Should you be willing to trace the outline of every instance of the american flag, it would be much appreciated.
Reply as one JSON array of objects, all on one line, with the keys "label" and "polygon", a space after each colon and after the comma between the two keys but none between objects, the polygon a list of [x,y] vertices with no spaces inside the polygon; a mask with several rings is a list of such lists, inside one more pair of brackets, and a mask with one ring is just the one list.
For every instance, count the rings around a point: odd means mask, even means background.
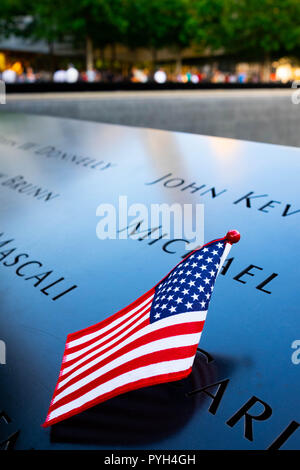
[{"label": "american flag", "polygon": [[231,231],[224,238],[213,241],[187,255],[181,262],[154,287],[124,309],[95,325],[68,335],[59,377],[50,406],[44,427],[52,425],[122,393],[150,385],[182,379],[190,374],[206,317],[208,307],[217,275],[235,239],[229,235],[236,231]]}]

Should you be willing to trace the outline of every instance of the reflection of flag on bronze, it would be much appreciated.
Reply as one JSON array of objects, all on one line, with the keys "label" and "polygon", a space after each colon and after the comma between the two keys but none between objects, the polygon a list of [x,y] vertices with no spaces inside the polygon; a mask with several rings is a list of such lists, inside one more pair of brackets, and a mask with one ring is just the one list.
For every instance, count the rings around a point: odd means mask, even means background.
[{"label": "reflection of flag on bronze", "polygon": [[117,395],[146,386],[177,380],[185,377],[190,373],[205,320],[209,302],[217,275],[230,249],[231,245],[239,240],[239,232],[231,231],[224,238],[213,241],[190,254],[154,287],[130,305],[100,323],[72,334],[68,336],[59,378],[44,426],[47,427]]}]

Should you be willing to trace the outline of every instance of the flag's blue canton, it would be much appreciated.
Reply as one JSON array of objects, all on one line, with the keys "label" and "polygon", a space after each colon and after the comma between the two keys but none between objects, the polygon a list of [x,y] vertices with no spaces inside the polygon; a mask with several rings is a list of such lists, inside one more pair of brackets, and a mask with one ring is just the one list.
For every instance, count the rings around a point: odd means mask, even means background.
[{"label": "flag's blue canton", "polygon": [[226,240],[220,240],[212,243],[196,251],[179,264],[168,276],[165,280],[160,283],[156,288],[150,314],[150,322],[152,323],[167,317],[173,315],[190,311],[206,311],[208,306],[213,289],[221,258],[225,248]]}]

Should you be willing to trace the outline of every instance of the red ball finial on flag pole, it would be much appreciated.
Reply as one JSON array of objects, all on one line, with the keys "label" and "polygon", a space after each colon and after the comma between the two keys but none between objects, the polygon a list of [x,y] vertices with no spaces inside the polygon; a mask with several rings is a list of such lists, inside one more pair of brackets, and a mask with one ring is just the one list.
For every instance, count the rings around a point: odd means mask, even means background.
[{"label": "red ball finial on flag pole", "polygon": [[235,243],[239,242],[240,238],[240,233],[238,231],[234,230],[229,230],[226,236],[226,238],[227,242],[231,244],[235,244]]}]

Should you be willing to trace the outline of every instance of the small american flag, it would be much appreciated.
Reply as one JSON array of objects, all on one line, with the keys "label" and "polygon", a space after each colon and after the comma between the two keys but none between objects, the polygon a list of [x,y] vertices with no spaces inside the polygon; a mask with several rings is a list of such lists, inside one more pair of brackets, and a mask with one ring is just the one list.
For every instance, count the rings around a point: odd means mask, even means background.
[{"label": "small american flag", "polygon": [[154,287],[124,309],[95,325],[68,335],[59,377],[44,426],[46,427],[70,417],[117,395],[146,386],[182,379],[190,374],[206,317],[208,307],[217,275],[231,247],[239,238],[238,232],[230,231],[224,238],[213,241],[187,255],[179,264]]}]

